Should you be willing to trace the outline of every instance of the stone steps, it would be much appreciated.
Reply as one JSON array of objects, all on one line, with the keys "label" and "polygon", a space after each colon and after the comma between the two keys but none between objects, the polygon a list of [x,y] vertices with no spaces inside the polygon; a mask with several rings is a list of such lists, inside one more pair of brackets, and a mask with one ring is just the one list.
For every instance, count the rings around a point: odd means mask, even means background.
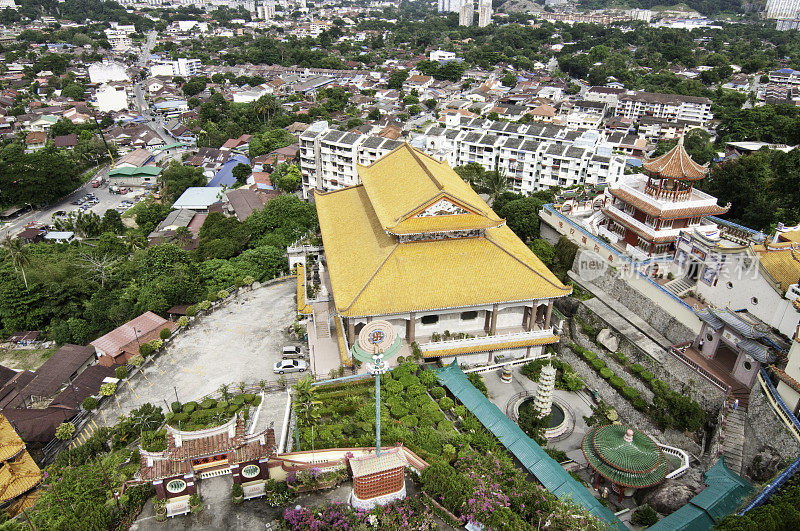
[{"label": "stone steps", "polygon": [[743,452],[745,429],[744,431],[746,411],[740,406],[737,410],[728,412],[726,419],[725,430],[725,439],[722,448],[722,450],[726,460],[726,464],[730,469],[738,474],[741,474],[743,459]]},{"label": "stone steps", "polygon": [[681,296],[687,292],[696,285],[696,282],[687,277],[681,277],[683,278],[676,279],[669,282],[664,285],[664,288],[677,296]]}]

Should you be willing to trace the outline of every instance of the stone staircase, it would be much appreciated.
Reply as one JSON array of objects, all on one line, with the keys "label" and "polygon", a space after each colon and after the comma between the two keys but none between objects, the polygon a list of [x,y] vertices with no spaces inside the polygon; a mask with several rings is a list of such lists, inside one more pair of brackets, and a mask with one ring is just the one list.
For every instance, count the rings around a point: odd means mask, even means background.
[{"label": "stone staircase", "polygon": [[663,287],[668,291],[679,297],[683,295],[691,289],[696,285],[696,281],[691,280],[689,277],[682,277],[666,283]]},{"label": "stone staircase", "polygon": [[730,410],[727,415],[725,429],[725,438],[722,450],[725,457],[725,462],[728,467],[737,474],[741,474],[743,457],[744,433],[744,426],[746,415],[746,410],[741,406],[734,410]]},{"label": "stone staircase", "polygon": [[316,337],[319,339],[327,339],[331,337],[329,322],[329,318],[328,303],[313,303]]}]

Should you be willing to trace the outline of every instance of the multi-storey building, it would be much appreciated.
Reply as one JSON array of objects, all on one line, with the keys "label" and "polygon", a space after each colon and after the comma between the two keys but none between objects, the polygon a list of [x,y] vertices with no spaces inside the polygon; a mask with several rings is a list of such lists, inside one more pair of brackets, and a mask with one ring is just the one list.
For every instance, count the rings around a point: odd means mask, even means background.
[{"label": "multi-storey building", "polygon": [[675,253],[676,241],[682,230],[699,227],[705,216],[724,214],[731,206],[723,207],[717,206],[717,199],[694,188],[694,182],[704,178],[708,172],[708,166],[697,165],[685,152],[682,136],[675,147],[663,155],[643,162],[644,175],[631,176],[625,181],[607,190],[613,200],[602,210],[602,218],[599,224],[599,232],[630,254],[644,256]]},{"label": "multi-storey building", "polygon": [[438,0],[438,12],[449,12],[460,13],[461,8],[462,4],[462,0]]},{"label": "multi-storey building", "polygon": [[478,27],[485,27],[491,23],[492,13],[493,13],[492,6],[492,0],[479,0],[478,15]]},{"label": "multi-storey building", "polygon": [[174,76],[191,77],[197,75],[200,71],[202,64],[199,59],[180,58],[174,61],[163,61],[150,67],[152,76]]},{"label": "multi-storey building", "polygon": [[463,0],[460,7],[459,16],[459,26],[470,26],[473,24],[474,12],[474,0]]},{"label": "multi-storey building", "polygon": [[766,6],[766,17],[771,18],[786,19],[797,18],[800,14],[800,0],[768,0]]},{"label": "multi-storey building", "polygon": [[624,94],[619,97],[615,115],[636,121],[643,117],[662,118],[672,122],[680,121],[694,123],[705,128],[709,121],[713,119],[711,108],[712,103],[710,99],[702,97],[640,92]]}]

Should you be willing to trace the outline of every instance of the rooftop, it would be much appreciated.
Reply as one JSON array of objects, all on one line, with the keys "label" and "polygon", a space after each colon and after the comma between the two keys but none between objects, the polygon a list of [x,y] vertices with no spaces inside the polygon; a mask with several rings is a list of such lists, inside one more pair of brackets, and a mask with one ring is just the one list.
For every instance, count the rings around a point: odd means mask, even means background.
[{"label": "rooftop", "polygon": [[353,478],[357,478],[401,467],[407,466],[405,455],[401,447],[396,447],[389,449],[383,449],[380,456],[373,454],[350,458],[349,462],[352,470]]},{"label": "rooftop", "polygon": [[684,137],[681,135],[676,146],[661,156],[643,161],[643,166],[645,170],[663,178],[697,180],[704,178],[709,173],[708,165],[700,165],[693,161],[684,148]]},{"label": "rooftop", "polygon": [[630,429],[626,426],[613,424],[594,427],[585,435],[582,446],[582,450],[590,466],[602,476],[618,485],[637,488],[652,486],[663,481],[669,470],[669,464],[663,452],[649,436],[637,430]]}]

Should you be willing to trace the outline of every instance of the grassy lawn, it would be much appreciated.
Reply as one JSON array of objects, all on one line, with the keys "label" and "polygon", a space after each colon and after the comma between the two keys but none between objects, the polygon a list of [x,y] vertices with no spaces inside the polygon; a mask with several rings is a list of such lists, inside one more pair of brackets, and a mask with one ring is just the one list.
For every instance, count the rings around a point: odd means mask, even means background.
[{"label": "grassy lawn", "polygon": [[37,370],[58,348],[51,348],[49,349],[22,349],[0,350],[0,365],[19,370]]}]

